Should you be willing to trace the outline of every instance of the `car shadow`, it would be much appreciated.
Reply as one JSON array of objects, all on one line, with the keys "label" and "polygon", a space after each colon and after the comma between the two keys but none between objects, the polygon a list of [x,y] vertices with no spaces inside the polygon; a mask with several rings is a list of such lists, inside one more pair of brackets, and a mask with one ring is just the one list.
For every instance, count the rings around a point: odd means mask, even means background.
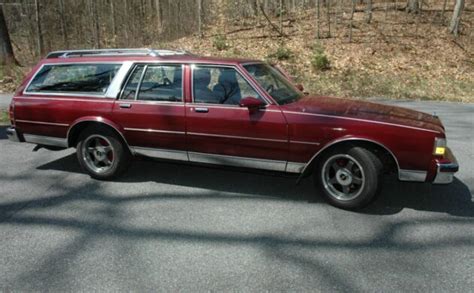
[{"label": "car shadow", "polygon": [[8,126],[4,125],[0,125],[0,140],[5,139],[7,139],[8,138],[6,132]]},{"label": "car shadow", "polygon": [[[322,198],[315,193],[311,178],[306,178],[296,185],[297,175],[248,169],[201,165],[156,160],[138,156],[133,162],[126,174],[116,180],[116,182],[129,182],[133,183],[152,182],[213,190],[231,193],[247,194],[254,196],[270,197],[285,200],[306,201],[310,203],[317,203],[322,202]],[[449,185],[435,185],[428,183],[399,182],[395,175],[385,176],[381,193],[369,206],[357,211],[359,213],[379,215],[390,215],[398,213],[406,208],[422,211],[445,213],[465,217],[474,217],[474,204],[472,200],[472,190],[463,182],[457,178]],[[52,170],[79,173],[83,173],[78,164],[74,153],[38,167],[39,170]]]}]

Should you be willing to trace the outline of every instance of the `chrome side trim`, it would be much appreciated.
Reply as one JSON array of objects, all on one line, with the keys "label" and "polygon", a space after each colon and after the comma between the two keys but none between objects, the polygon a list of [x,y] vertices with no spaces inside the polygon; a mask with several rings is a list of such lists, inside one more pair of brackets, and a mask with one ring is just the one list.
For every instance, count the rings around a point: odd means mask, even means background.
[{"label": "chrome side trim", "polygon": [[191,132],[187,132],[188,135],[202,136],[215,137],[226,138],[239,139],[250,140],[261,141],[280,142],[287,143],[287,140],[271,139],[263,138],[251,137],[237,136],[223,135],[217,134],[201,133]]},{"label": "chrome side trim", "polygon": [[269,170],[278,171],[285,171],[286,167],[286,161],[278,161],[262,159],[243,157],[238,157],[225,155],[209,154],[204,153],[188,152],[189,160],[193,162],[206,163],[211,164],[232,166],[239,167],[252,168]]},{"label": "chrome side trim", "polygon": [[[56,97],[58,98],[52,97],[43,97],[29,96],[25,96],[15,97],[16,100],[22,99],[39,100],[47,100],[68,101],[72,101],[76,102],[77,101],[82,102],[86,102],[101,103],[99,102],[105,103],[109,103],[114,102],[109,99],[105,99],[105,98],[100,99],[96,97],[92,97],[92,99],[88,99],[86,98],[82,99],[72,98],[66,98],[69,96],[74,96],[74,95],[67,94],[62,94],[60,95],[64,97]],[[76,96],[85,97],[89,97],[86,95],[76,95]]]},{"label": "chrome side trim", "polygon": [[116,74],[110,85],[105,95],[106,98],[116,99],[118,96],[121,90],[122,85],[125,78],[127,77],[128,73],[133,65],[133,62],[129,61],[125,61],[121,67]]},{"label": "chrome side trim", "polygon": [[38,144],[42,145],[55,146],[67,148],[68,144],[67,139],[54,137],[45,136],[29,134],[23,134],[23,136],[25,140],[25,142]]},{"label": "chrome side trim", "polygon": [[348,120],[364,122],[371,123],[387,125],[404,128],[414,129],[417,130],[431,132],[435,133],[439,133],[438,131],[427,129],[416,127],[397,124],[391,123],[372,120],[363,119],[359,118],[348,117],[333,115],[320,114],[312,113],[308,113],[289,111],[283,111],[284,115],[285,114],[304,115],[331,118]]},{"label": "chrome side trim", "polygon": [[16,122],[32,124],[48,125],[55,126],[68,127],[69,125],[70,124],[57,123],[47,122],[39,121],[23,120],[17,119],[15,120]]},{"label": "chrome side trim", "polygon": [[305,163],[289,162],[288,161],[286,168],[286,172],[293,173],[301,173],[304,169],[306,165]]},{"label": "chrome side trim", "polygon": [[188,155],[186,151],[172,150],[167,149],[149,148],[133,146],[130,148],[134,154],[138,154],[150,157],[157,158],[185,161],[189,161]]},{"label": "chrome side trim", "polygon": [[402,181],[425,182],[426,181],[427,173],[427,171],[413,170],[400,169],[399,172],[399,180]]},{"label": "chrome side trim", "polygon": [[124,128],[124,130],[128,131],[132,131],[152,133],[159,133],[176,134],[181,134],[181,135],[185,134],[185,132],[179,131],[170,131],[166,130],[150,129],[132,128]]},{"label": "chrome side trim", "polygon": [[309,165],[315,160],[318,155],[328,148],[338,143],[344,142],[347,141],[353,141],[355,140],[369,142],[373,143],[383,148],[387,151],[388,151],[395,161],[395,162],[397,166],[397,170],[400,170],[400,166],[398,161],[396,157],[390,149],[389,149],[384,145],[376,141],[368,139],[362,138],[345,138],[341,139],[337,139],[327,144],[318,151],[313,156],[308,162],[304,168],[302,172],[302,176],[305,173]]},{"label": "chrome side trim", "polygon": [[289,141],[290,143],[303,144],[318,145],[320,145],[320,143],[316,142],[300,141],[291,140]]}]

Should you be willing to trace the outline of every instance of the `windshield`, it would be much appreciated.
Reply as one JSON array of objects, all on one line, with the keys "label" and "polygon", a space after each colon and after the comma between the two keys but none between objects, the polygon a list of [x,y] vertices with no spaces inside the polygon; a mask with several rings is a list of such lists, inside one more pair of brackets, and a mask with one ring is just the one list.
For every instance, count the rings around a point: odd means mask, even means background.
[{"label": "windshield", "polygon": [[267,64],[260,63],[256,64],[244,65],[244,67],[255,79],[272,97],[276,102],[280,105],[291,103],[296,101],[304,95],[296,89],[282,74],[272,67]]}]

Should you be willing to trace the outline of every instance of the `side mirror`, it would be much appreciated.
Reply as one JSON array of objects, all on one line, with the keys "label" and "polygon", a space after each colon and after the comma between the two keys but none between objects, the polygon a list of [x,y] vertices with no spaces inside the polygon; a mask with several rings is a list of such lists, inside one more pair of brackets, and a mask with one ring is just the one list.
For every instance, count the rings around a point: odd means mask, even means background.
[{"label": "side mirror", "polygon": [[254,112],[261,108],[265,106],[265,103],[259,99],[258,99],[254,97],[245,97],[240,100],[239,106],[242,107],[246,107],[248,108],[250,112]]}]

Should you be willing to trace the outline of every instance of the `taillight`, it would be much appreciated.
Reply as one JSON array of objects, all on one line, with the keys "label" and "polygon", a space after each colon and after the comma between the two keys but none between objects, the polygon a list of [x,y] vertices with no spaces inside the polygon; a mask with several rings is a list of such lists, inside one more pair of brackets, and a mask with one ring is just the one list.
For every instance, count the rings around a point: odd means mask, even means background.
[{"label": "taillight", "polygon": [[13,126],[15,125],[14,112],[14,101],[12,100],[11,104],[10,102],[9,112],[9,116],[12,127]]}]

